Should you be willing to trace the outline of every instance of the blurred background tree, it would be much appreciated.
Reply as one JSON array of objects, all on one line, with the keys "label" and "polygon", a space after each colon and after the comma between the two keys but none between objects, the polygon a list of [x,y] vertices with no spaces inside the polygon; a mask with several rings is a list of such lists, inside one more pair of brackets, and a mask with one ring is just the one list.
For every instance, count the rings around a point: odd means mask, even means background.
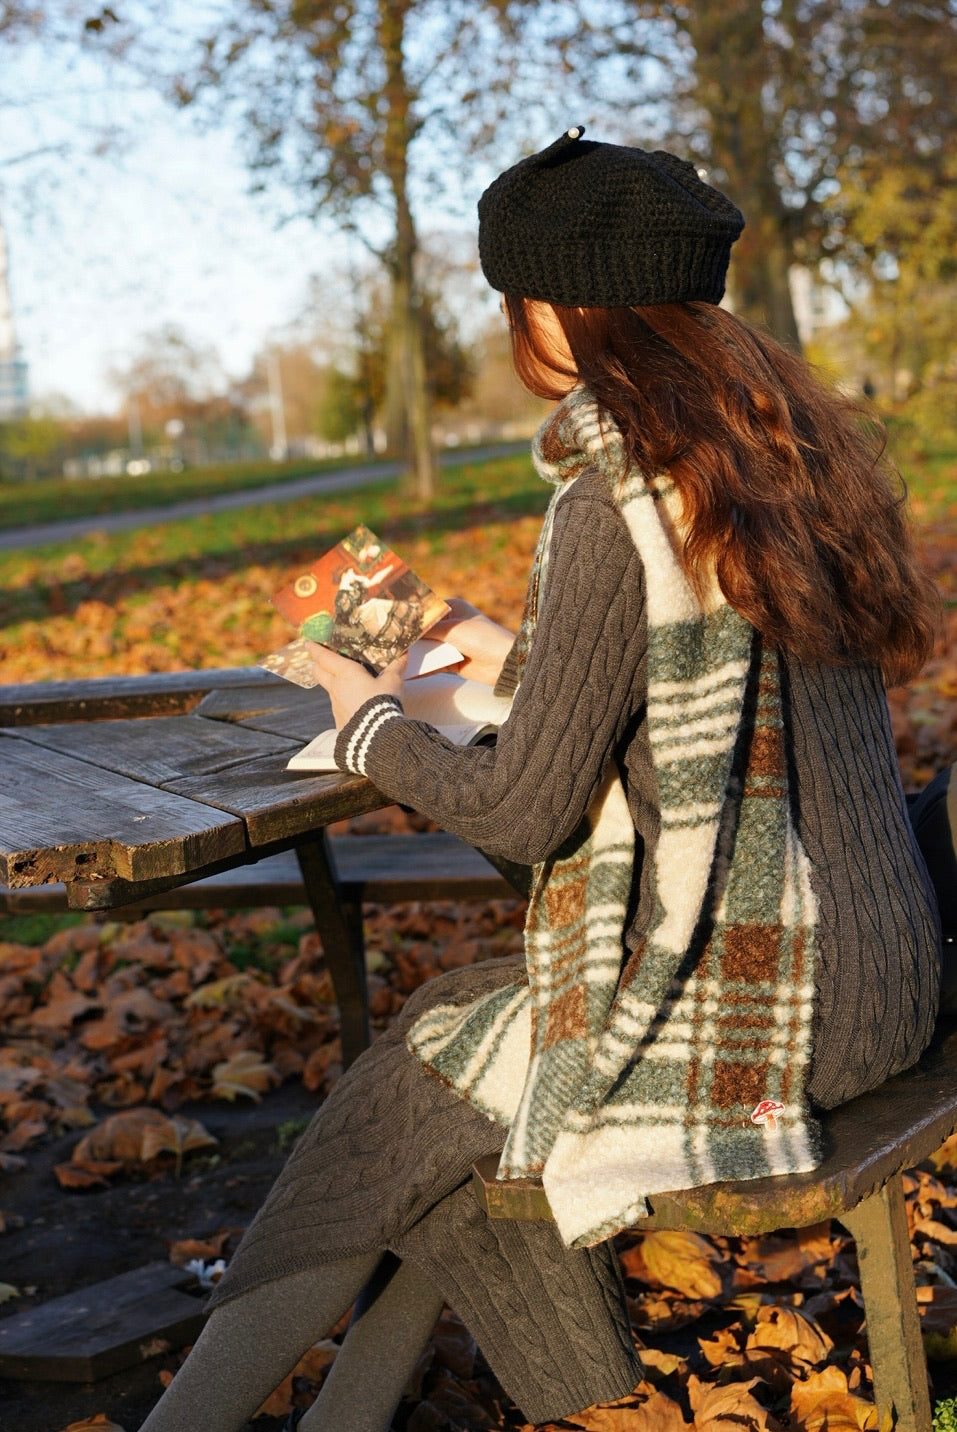
[{"label": "blurred background tree", "polygon": [[[930,185],[943,184],[957,113],[957,9],[951,0],[712,0],[681,6],[652,0],[622,0],[591,23],[589,65],[606,78],[604,89],[622,93],[614,78],[624,70],[632,84],[640,85],[651,53],[673,76],[661,134],[666,143],[698,159],[743,210],[748,224],[734,251],[730,288],[736,310],[797,348],[800,343],[788,276],[794,263],[817,269],[825,259],[869,281],[872,276],[870,253],[847,228],[848,202],[867,207],[874,174],[888,166],[919,175]],[[569,52],[577,64],[583,51]]]},{"label": "blurred background tree", "polygon": [[[954,162],[949,152],[957,93],[957,4],[950,0],[721,0],[678,6],[667,0],[270,0],[214,0],[175,26],[157,0],[85,5],[74,0],[14,0],[0,6],[0,42],[8,54],[30,36],[96,51],[172,94],[200,123],[223,126],[240,136],[253,182],[278,219],[302,215],[336,226],[352,244],[349,272],[331,270],[318,252],[303,255],[304,274],[319,260],[322,313],[311,302],[278,343],[287,426],[302,444],[351,443],[408,454],[422,496],[432,490],[435,438],[477,429],[479,416],[534,412],[508,374],[507,340],[475,284],[474,251],[457,246],[455,235],[475,236],[472,201],[489,174],[542,144],[570,122],[586,122],[589,136],[675,149],[699,161],[742,208],[749,222],[733,256],[728,292],[736,310],[798,347],[802,274],[825,321],[836,326],[829,352],[847,374],[892,406],[940,425],[954,378],[953,297]],[[140,407],[146,428],[177,418],[211,432],[246,432],[268,443],[265,362],[241,379],[221,374],[199,392],[190,353],[155,331],[142,342],[158,351]],[[182,371],[182,389],[160,396],[163,364]],[[422,234],[442,214],[462,226]]]},{"label": "blurred background tree", "polygon": [[243,455],[252,435],[252,423],[239,394],[233,394],[214,347],[196,344],[175,325],[165,325],[141,336],[135,355],[125,364],[114,368],[110,376],[113,385],[122,395],[122,411],[127,421],[129,445],[135,460],[148,448],[173,447],[175,467],[200,463],[214,454],[220,459],[231,452]]},{"label": "blurred background tree", "polygon": [[[434,488],[428,345],[433,343],[432,370],[437,374],[442,344],[418,279],[419,232],[415,216],[415,193],[440,188],[442,165],[454,156],[461,163],[464,139],[477,143],[489,137],[518,65],[538,53],[525,47],[523,21],[543,8],[523,0],[261,0],[229,0],[198,50],[175,77],[178,102],[216,116],[232,114],[244,133],[249,161],[261,187],[278,184],[292,198],[295,213],[334,215],[377,254],[389,275],[388,357],[385,384],[385,419],[389,451],[409,455],[420,496],[426,500]],[[371,242],[366,222],[370,215],[388,216],[389,240],[383,245]],[[441,353],[443,364],[451,352],[447,343]]]},{"label": "blurred background tree", "polygon": [[953,316],[957,310],[957,253],[953,244],[957,228],[957,160],[949,148],[934,169],[914,164],[882,163],[873,155],[842,183],[840,205],[846,252],[856,251],[855,271],[868,274],[867,288],[855,308],[849,328],[869,360],[873,386],[881,390],[911,426],[957,437],[957,405],[954,401],[957,361]]}]

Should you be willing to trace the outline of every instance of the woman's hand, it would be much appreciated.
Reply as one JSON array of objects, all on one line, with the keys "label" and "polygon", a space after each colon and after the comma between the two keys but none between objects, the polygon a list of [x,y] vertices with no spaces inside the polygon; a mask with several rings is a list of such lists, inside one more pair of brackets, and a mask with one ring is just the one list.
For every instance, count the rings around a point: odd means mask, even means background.
[{"label": "woman's hand", "polygon": [[465,659],[454,669],[464,676],[491,686],[496,684],[506,657],[515,639],[514,634],[486,616],[477,608],[461,598],[449,598],[450,613],[428,630],[427,638],[448,640],[462,652]]},{"label": "woman's hand", "polygon": [[359,663],[315,642],[308,641],[315,674],[319,683],[329,694],[336,729],[341,730],[364,703],[374,696],[394,696],[401,702],[404,688],[403,675],[407,658],[404,653],[376,676],[372,675]]}]

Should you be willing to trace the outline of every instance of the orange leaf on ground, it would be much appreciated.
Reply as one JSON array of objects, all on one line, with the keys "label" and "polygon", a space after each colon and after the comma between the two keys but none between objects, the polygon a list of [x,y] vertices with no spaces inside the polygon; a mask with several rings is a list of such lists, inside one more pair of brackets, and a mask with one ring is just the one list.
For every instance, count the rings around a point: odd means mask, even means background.
[{"label": "orange leaf on ground", "polygon": [[673,1289],[691,1299],[713,1299],[721,1295],[722,1281],[718,1266],[722,1256],[712,1243],[697,1234],[681,1231],[655,1231],[644,1235],[638,1250],[647,1280],[651,1284]]},{"label": "orange leaf on ground", "polygon": [[775,1235],[742,1239],[740,1259],[749,1271],[758,1275],[766,1282],[800,1281],[801,1276],[829,1263],[834,1253],[837,1240],[831,1237],[830,1223],[821,1223],[787,1236]]},{"label": "orange leaf on ground", "polygon": [[667,1377],[677,1371],[686,1370],[686,1359],[679,1354],[665,1351],[654,1347],[641,1347],[638,1352],[647,1376],[652,1371],[660,1377]]},{"label": "orange leaf on ground", "polygon": [[47,1127],[46,1123],[34,1120],[24,1120],[4,1135],[0,1145],[0,1151],[15,1154],[46,1133]]},{"label": "orange leaf on ground", "polygon": [[173,1153],[179,1163],[185,1153],[216,1145],[219,1141],[197,1120],[193,1120],[174,1115],[166,1120],[165,1126],[153,1125],[144,1130],[140,1155],[141,1159],[145,1164],[162,1153]]},{"label": "orange leaf on ground", "polygon": [[118,1160],[129,1166],[147,1162],[165,1152],[173,1153],[179,1159],[190,1150],[215,1144],[217,1140],[197,1121],[167,1116],[154,1108],[142,1107],[110,1116],[81,1139],[74,1149],[71,1162],[82,1166],[92,1160]]},{"label": "orange leaf on ground", "polygon": [[652,1395],[639,1404],[630,1414],[631,1421],[621,1424],[625,1432],[683,1432],[688,1427],[678,1403],[661,1392],[656,1390]]},{"label": "orange leaf on ground", "polygon": [[688,1425],[685,1421],[678,1403],[644,1381],[631,1395],[612,1403],[598,1404],[562,1422],[559,1426],[578,1429],[582,1432],[687,1432]]},{"label": "orange leaf on ground", "polygon": [[735,1324],[731,1327],[721,1328],[716,1331],[711,1339],[698,1338],[698,1343],[702,1353],[711,1366],[720,1367],[731,1357],[737,1357],[740,1352],[739,1340],[735,1335],[735,1329],[740,1334],[743,1330],[740,1324]]},{"label": "orange leaf on ground", "polygon": [[933,1165],[938,1171],[951,1170],[957,1169],[957,1131],[942,1144],[940,1148],[930,1155],[927,1161]]},{"label": "orange leaf on ground", "polygon": [[915,1221],[915,1231],[921,1235],[930,1239],[937,1243],[948,1246],[957,1245],[957,1230],[954,1229],[938,1220],[930,1218],[924,1219],[918,1217]]},{"label": "orange leaf on ground", "polygon": [[210,1259],[219,1257],[225,1245],[236,1230],[228,1228],[202,1239],[189,1238],[169,1242],[169,1261],[176,1266],[184,1267],[193,1258]]},{"label": "orange leaf on ground", "polygon": [[341,1042],[337,1039],[320,1046],[310,1054],[306,1062],[302,1076],[304,1086],[312,1092],[320,1090],[327,1081],[333,1077],[340,1064],[341,1058]]},{"label": "orange leaf on ground", "polygon": [[124,1166],[122,1161],[98,1161],[87,1159],[80,1161],[55,1165],[53,1171],[61,1187],[68,1189],[82,1189],[108,1185],[109,1178],[120,1171]]},{"label": "orange leaf on ground", "polygon": [[812,1319],[807,1318],[795,1308],[773,1305],[759,1308],[756,1325],[746,1342],[746,1351],[767,1351],[784,1353],[791,1362],[798,1366],[814,1366],[823,1361],[833,1346],[831,1340]]},{"label": "orange leaf on ground", "polygon": [[709,1432],[741,1432],[746,1427],[753,1432],[776,1432],[780,1425],[752,1394],[751,1390],[760,1379],[716,1385],[702,1382],[693,1373],[688,1379],[688,1396],[694,1415],[695,1429],[705,1429]]},{"label": "orange leaf on ground", "polygon": [[644,1296],[626,1298],[631,1323],[636,1327],[653,1331],[672,1331],[682,1328],[695,1321],[704,1313],[707,1305],[703,1302],[684,1301],[677,1296],[648,1294]]},{"label": "orange leaf on ground", "polygon": [[167,1116],[154,1108],[144,1107],[124,1111],[107,1117],[82,1138],[74,1148],[72,1161],[78,1163],[89,1160],[113,1159],[132,1164],[142,1161],[143,1132],[152,1127],[164,1127],[168,1122]]},{"label": "orange leaf on ground", "polygon": [[101,1007],[102,1002],[70,989],[32,1012],[29,1021],[32,1027],[53,1030],[65,1030],[77,1019],[92,1009]]},{"label": "orange leaf on ground", "polygon": [[103,1412],[91,1418],[71,1423],[63,1432],[124,1432],[124,1428],[110,1419]]},{"label": "orange leaf on ground", "polygon": [[834,1366],[827,1366],[794,1384],[791,1391],[791,1409],[793,1424],[806,1432],[870,1432],[878,1427],[877,1409],[873,1404],[851,1394],[844,1371]]},{"label": "orange leaf on ground", "polygon": [[262,1092],[279,1082],[279,1076],[273,1065],[262,1057],[261,1053],[251,1050],[241,1050],[228,1059],[215,1065],[212,1071],[213,1083],[212,1096],[232,1100],[241,1095],[259,1101]]}]

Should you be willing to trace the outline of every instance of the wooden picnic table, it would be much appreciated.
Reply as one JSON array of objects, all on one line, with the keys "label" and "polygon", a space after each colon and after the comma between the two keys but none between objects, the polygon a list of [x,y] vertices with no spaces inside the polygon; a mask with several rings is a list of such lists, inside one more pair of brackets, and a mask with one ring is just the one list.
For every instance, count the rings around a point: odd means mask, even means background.
[{"label": "wooden picnic table", "polygon": [[285,771],[288,756],[333,722],[327,696],[320,688],[308,692],[257,668],[0,687],[0,881],[12,889],[64,882],[70,909],[97,910],[119,907],[290,848],[295,850],[339,1004],[345,1062],[369,1043],[361,928],[356,931],[356,911],[341,901],[325,830],[328,824],[390,803],[367,779],[345,773],[308,775]]}]

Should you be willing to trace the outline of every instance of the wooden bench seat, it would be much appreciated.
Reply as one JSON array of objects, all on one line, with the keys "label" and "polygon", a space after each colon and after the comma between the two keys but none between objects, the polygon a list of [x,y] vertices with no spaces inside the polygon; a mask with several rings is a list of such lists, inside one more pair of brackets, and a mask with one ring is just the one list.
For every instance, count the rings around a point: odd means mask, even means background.
[{"label": "wooden bench seat", "polygon": [[[445,832],[415,835],[349,836],[330,839],[329,845],[343,899],[365,903],[397,903],[414,900],[479,900],[515,898],[515,891],[502,876],[477,850]],[[198,909],[308,904],[302,874],[295,852],[291,849],[121,907],[125,913],[163,909]],[[59,912],[69,909],[65,885],[51,885],[13,889],[0,885],[0,914]]]},{"label": "wooden bench seat", "polygon": [[[752,1235],[808,1226],[833,1218],[844,1225],[856,1241],[876,1399],[881,1427],[894,1426],[901,1432],[931,1432],[931,1414],[902,1183],[902,1171],[924,1160],[957,1130],[957,1025],[943,1021],[919,1064],[880,1087],[826,1114],[823,1123],[829,1154],[814,1172],[747,1181],[717,1183],[681,1192],[667,1192],[650,1196],[651,1215],[634,1226],[638,1229],[686,1229],[713,1235]],[[552,1215],[540,1180],[497,1181],[497,1155],[474,1165],[472,1188],[491,1218],[550,1219]]]}]

